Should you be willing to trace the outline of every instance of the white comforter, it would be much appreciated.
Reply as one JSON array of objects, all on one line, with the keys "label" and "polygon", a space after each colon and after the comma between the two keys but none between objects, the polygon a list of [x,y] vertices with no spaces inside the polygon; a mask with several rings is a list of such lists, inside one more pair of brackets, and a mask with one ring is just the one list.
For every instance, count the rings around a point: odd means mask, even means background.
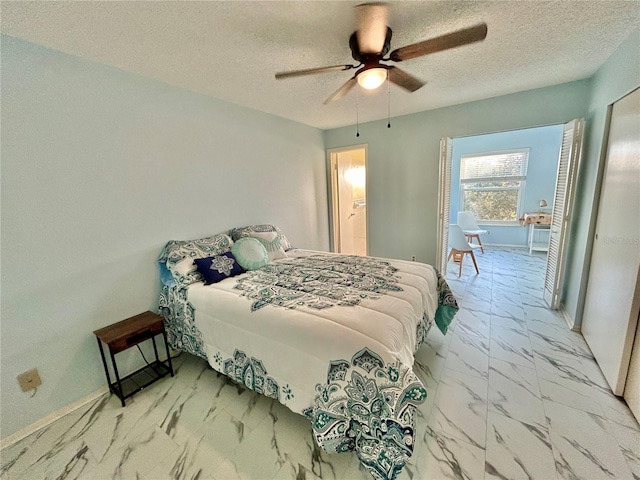
[{"label": "white comforter", "polygon": [[[424,317],[429,320],[428,328],[438,307],[437,278],[434,268],[422,263],[395,260],[373,259],[385,262],[397,270],[389,285],[400,287],[398,291],[382,289],[378,292],[361,292],[365,296],[357,305],[343,306],[337,305],[320,309],[304,304],[305,299],[297,299],[287,306],[273,306],[273,303],[253,311],[251,307],[255,300],[239,296],[244,292],[237,289],[238,281],[249,274],[230,278],[214,285],[194,284],[189,287],[188,299],[195,309],[195,322],[201,333],[205,351],[212,367],[224,373],[223,361],[233,357],[236,350],[261,361],[269,376],[281,387],[288,385],[292,395],[280,395],[280,401],[294,411],[302,413],[313,404],[316,384],[325,379],[330,362],[340,359],[350,360],[357,351],[367,348],[378,354],[387,363],[399,362],[409,367],[413,366],[413,355],[417,347],[417,330]],[[292,259],[314,255],[327,256],[331,254],[304,250],[289,251],[289,258],[275,261],[277,264],[290,263]]]}]

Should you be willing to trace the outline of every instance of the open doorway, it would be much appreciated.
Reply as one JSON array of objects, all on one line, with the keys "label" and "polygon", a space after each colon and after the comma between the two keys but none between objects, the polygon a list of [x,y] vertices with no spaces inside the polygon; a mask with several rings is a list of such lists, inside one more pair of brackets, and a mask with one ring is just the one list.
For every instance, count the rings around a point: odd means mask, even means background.
[{"label": "open doorway", "polygon": [[[555,125],[451,139],[443,138],[441,148],[439,232],[439,269],[446,271],[448,224],[456,224],[458,211],[473,211],[481,228],[488,231],[482,244],[505,248],[525,249],[531,254],[534,250],[548,252],[544,282],[544,298],[551,308],[558,309],[564,265],[564,252],[573,202],[574,188],[581,151],[583,120],[577,119],[562,125]],[[539,228],[521,220],[528,214],[535,215],[545,214],[549,221],[548,228]]]},{"label": "open doorway", "polygon": [[329,150],[327,154],[331,180],[330,187],[332,230],[332,250],[335,252],[354,255],[367,255],[367,213],[366,190],[366,162],[367,150],[365,145],[345,148]]}]

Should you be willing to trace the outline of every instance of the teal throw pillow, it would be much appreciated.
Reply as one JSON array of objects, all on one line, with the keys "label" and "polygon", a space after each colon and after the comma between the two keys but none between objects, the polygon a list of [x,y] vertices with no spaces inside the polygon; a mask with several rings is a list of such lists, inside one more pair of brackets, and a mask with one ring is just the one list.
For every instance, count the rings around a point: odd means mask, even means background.
[{"label": "teal throw pillow", "polygon": [[268,256],[267,251],[263,244],[258,239],[249,237],[244,237],[235,242],[231,248],[231,252],[240,266],[247,270],[255,270],[265,265],[268,261]]}]

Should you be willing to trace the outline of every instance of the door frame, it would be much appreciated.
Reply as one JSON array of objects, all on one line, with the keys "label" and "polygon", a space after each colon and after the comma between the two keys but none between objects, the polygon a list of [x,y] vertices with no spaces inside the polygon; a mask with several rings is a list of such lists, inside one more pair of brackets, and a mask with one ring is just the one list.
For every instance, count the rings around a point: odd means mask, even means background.
[{"label": "door frame", "polygon": [[448,245],[450,217],[451,186],[452,166],[453,140],[451,137],[442,137],[440,141],[439,170],[438,213],[437,238],[437,256],[435,265],[442,275],[446,275],[448,262]]},{"label": "door frame", "polygon": [[[340,232],[338,212],[338,208],[337,167],[335,163],[335,156],[340,153],[363,149],[365,160],[365,185],[366,197],[369,197],[368,186],[369,182],[368,163],[368,144],[358,144],[356,145],[327,149],[326,153],[327,163],[327,186],[329,218],[330,248],[331,252],[336,252],[339,244]],[[365,244],[366,254],[369,255],[369,208],[367,208],[365,214]]]}]

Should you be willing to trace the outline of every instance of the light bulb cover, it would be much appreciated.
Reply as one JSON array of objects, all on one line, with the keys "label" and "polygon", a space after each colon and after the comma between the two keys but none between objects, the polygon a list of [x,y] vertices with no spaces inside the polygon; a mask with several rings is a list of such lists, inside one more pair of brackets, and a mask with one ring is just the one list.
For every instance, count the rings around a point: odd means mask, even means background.
[{"label": "light bulb cover", "polygon": [[546,200],[542,199],[539,203],[539,213],[542,214],[544,213],[543,209],[545,206],[546,208],[548,204],[547,204]]},{"label": "light bulb cover", "polygon": [[360,86],[365,89],[372,90],[376,89],[383,84],[387,77],[387,69],[380,67],[368,69],[362,72],[357,76],[357,80]]}]

